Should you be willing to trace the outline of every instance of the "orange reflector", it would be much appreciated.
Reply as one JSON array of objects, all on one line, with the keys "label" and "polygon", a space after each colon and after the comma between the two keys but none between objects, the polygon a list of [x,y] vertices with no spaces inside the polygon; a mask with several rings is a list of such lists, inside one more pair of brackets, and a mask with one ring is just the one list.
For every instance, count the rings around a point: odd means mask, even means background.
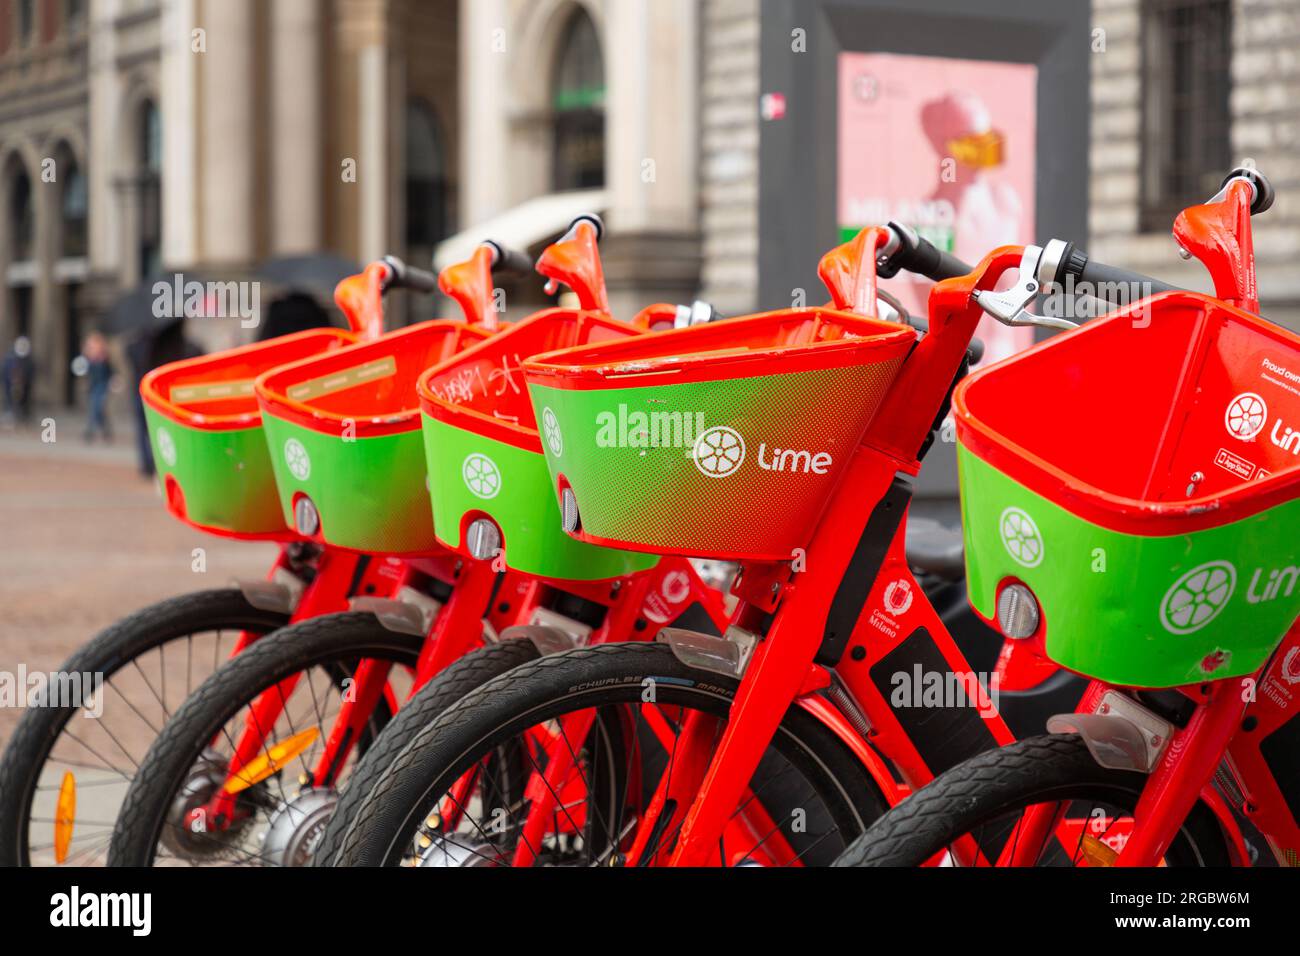
[{"label": "orange reflector", "polygon": [[1118,852],[1091,834],[1087,834],[1083,838],[1080,848],[1082,855],[1089,865],[1095,867],[1112,867],[1119,854]]},{"label": "orange reflector", "polygon": [[76,809],[76,788],[74,774],[70,771],[66,771],[62,780],[56,805],[54,824],[54,851],[56,863],[65,863],[73,834]]},{"label": "orange reflector", "polygon": [[296,757],[309,748],[319,735],[319,728],[310,728],[273,745],[251,760],[224,784],[223,789],[226,794],[236,794],[260,782],[277,772]]}]

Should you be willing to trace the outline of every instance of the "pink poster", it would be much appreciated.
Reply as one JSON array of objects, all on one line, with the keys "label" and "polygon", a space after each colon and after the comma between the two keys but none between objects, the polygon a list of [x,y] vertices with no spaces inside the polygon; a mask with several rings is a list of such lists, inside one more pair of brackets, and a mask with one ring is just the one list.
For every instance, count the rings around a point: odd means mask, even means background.
[{"label": "pink poster", "polygon": [[[879,53],[844,53],[839,62],[839,224],[846,239],[865,226],[895,220],[910,225],[936,245],[973,264],[998,245],[1034,243],[1035,199],[1036,65]],[[986,317],[977,334],[986,343],[986,362],[995,361],[1033,343],[1032,329],[1009,329]],[[910,281],[902,274],[884,285],[918,315],[924,315],[929,280]]]}]

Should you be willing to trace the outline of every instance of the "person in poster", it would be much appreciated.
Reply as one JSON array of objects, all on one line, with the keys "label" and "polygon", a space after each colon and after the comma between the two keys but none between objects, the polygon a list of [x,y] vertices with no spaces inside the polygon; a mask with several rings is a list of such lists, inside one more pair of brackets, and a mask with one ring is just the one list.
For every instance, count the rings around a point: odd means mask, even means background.
[{"label": "person in poster", "polygon": [[[844,54],[841,59],[840,144],[840,221],[845,235],[871,223],[895,219],[911,226],[937,246],[973,263],[1000,245],[1034,242],[1034,149],[1036,66],[886,54]],[[994,362],[1034,343],[1031,329],[1010,329],[987,317],[976,332],[986,346],[984,362]],[[889,283],[913,312],[923,315],[930,282],[909,282],[901,277]]]}]

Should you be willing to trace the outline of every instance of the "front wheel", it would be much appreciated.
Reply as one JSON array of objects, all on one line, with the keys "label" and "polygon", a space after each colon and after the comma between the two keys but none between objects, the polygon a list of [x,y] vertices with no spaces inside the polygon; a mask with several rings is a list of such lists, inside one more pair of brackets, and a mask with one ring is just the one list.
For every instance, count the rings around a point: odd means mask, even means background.
[{"label": "front wheel", "polygon": [[[888,812],[851,845],[835,866],[913,867],[935,862],[955,865],[1104,866],[1113,863],[1133,827],[1133,813],[1148,778],[1142,773],[1109,769],[1097,764],[1082,738],[1071,733],[1033,737],[972,758],[951,769]],[[1212,812],[1199,802],[1180,828],[1163,861],[1167,866],[1229,866],[1226,842]]]},{"label": "front wheel", "polygon": [[[195,690],[167,724],[147,754],[126,795],[111,839],[108,860],[110,866],[203,865],[299,866],[306,864],[335,805],[337,787],[392,716],[391,703],[405,698],[423,641],[423,637],[387,631],[371,613],[347,612],[305,620],[267,636],[223,666]],[[349,740],[338,719],[345,701],[362,701],[353,681],[363,663],[377,668],[388,692],[369,707],[349,756],[339,747],[329,761],[324,756],[336,730]],[[247,754],[236,774],[229,772],[240,752]]]},{"label": "front wheel", "polygon": [[255,608],[237,588],[195,592],[165,600],[133,613],[102,632],[62,663],[59,674],[91,678],[94,708],[79,700],[58,700],[26,710],[0,760],[0,866],[55,865],[102,866],[118,809],[145,753],[167,720],[196,687],[231,656],[240,643],[256,639],[288,623],[288,614]]},{"label": "front wheel", "polygon": [[[739,683],[686,666],[663,644],[627,643],[572,650],[523,664],[472,692],[414,736],[361,804],[336,856],[337,865],[493,866],[502,865],[623,865],[667,862],[686,806],[665,807],[663,796],[676,775],[699,773],[722,732]],[[719,843],[716,863],[723,865],[826,865],[884,809],[884,801],[867,772],[835,735],[799,706],[789,709]],[[701,747],[680,746],[687,727]]]}]

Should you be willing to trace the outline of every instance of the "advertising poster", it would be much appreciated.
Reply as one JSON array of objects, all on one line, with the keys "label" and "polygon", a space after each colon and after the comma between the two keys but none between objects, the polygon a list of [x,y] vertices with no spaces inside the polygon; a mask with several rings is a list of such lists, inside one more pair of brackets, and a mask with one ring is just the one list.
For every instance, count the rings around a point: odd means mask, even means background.
[{"label": "advertising poster", "polygon": [[[879,53],[844,53],[839,62],[838,222],[845,241],[865,226],[895,220],[911,226],[937,246],[973,264],[998,245],[1034,243],[1036,99],[1037,68],[1033,65]],[[985,362],[995,361],[1033,343],[1032,329],[1009,329],[986,317],[977,334],[986,344]],[[900,276],[885,285],[915,314],[924,316],[926,296],[932,283]]]}]

